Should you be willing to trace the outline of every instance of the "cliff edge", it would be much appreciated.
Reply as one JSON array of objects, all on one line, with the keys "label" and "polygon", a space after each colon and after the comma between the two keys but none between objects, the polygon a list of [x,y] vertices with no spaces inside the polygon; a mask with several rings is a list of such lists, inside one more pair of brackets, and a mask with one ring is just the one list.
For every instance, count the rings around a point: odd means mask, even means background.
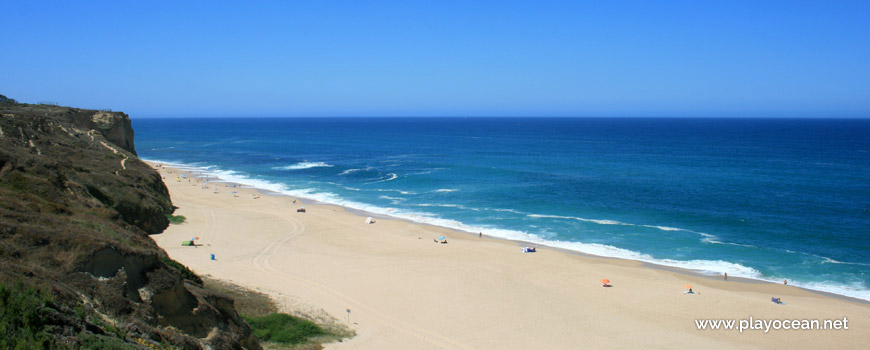
[{"label": "cliff edge", "polygon": [[[36,310],[39,322],[16,326],[18,320],[0,320],[4,325],[0,347],[16,347],[15,338],[40,348],[90,348],[98,344],[114,344],[112,348],[160,348],[167,346],[188,349],[261,349],[249,326],[237,315],[232,299],[206,289],[190,271],[170,259],[148,235],[162,232],[168,225],[167,215],[174,210],[167,190],[158,174],[136,156],[130,119],[126,114],[46,105],[19,104],[0,100],[0,285],[0,306],[13,307],[15,290],[37,290],[47,295]],[[27,331],[42,336],[26,336]]]},{"label": "cliff edge", "polygon": [[[134,132],[128,115],[122,112],[83,109],[50,105],[14,104],[5,104],[7,110],[6,114],[35,117],[51,117],[65,122],[76,129],[85,130],[93,130],[99,133],[109,142],[132,154],[137,155],[134,145]],[[9,109],[14,106],[14,109]]]}]

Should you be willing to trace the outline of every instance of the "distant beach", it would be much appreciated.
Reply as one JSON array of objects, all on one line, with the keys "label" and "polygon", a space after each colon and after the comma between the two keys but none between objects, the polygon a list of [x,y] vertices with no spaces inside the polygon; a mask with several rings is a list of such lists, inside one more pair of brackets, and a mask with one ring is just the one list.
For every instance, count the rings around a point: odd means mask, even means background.
[{"label": "distant beach", "polygon": [[[350,324],[359,335],[347,342],[326,345],[329,349],[382,348],[522,349],[533,348],[575,348],[579,345],[629,348],[654,346],[732,348],[741,347],[860,348],[870,334],[870,323],[861,316],[870,311],[870,305],[821,295],[795,287],[770,283],[749,283],[655,269],[635,261],[579,256],[540,246],[535,253],[521,253],[521,244],[383,217],[368,225],[365,217],[336,206],[319,204],[288,196],[264,195],[255,189],[234,187],[217,181],[204,186],[197,178],[181,181],[195,173],[167,167],[160,167],[179,215],[187,217],[186,224],[172,225],[164,234],[152,236],[171,256],[199,273],[266,292],[277,299],[285,310],[330,317]],[[848,319],[849,330],[744,330],[697,330],[696,320],[709,319]],[[200,247],[183,247],[179,242],[199,236]],[[772,297],[780,298],[786,305],[772,304]],[[612,287],[602,288],[601,279],[608,279]],[[432,242],[445,235],[446,244]],[[694,294],[684,294],[690,284]]]}]

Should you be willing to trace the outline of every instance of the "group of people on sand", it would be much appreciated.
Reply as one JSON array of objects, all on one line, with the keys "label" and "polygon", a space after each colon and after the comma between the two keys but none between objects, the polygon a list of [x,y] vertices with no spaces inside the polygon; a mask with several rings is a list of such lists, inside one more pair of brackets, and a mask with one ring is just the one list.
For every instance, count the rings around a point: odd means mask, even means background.
[{"label": "group of people on sand", "polygon": [[[611,283],[610,285],[610,280],[606,279],[601,279],[602,287],[612,287]],[[784,302],[782,302],[781,298],[775,297],[771,297],[771,302],[777,304],[784,304]],[[696,294],[693,289],[691,285],[685,285],[685,287],[689,289],[683,293],[685,294]],[[727,273],[724,273],[724,279],[727,280]],[[788,284],[787,280],[784,280],[784,285]],[[696,293],[699,294],[701,293]]]}]

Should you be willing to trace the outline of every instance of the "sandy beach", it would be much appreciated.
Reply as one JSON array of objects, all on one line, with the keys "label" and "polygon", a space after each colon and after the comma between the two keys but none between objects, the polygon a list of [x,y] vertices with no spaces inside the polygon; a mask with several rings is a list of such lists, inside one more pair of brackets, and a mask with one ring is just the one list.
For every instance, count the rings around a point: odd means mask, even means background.
[{"label": "sandy beach", "polygon": [[[171,257],[201,274],[272,294],[285,310],[327,314],[356,330],[357,336],[342,343],[326,344],[327,349],[571,349],[595,347],[620,348],[808,348],[864,349],[870,337],[870,305],[780,284],[750,282],[650,267],[635,261],[583,256],[540,246],[535,253],[521,253],[523,244],[381,217],[366,225],[366,217],[337,206],[315,204],[303,199],[262,193],[250,188],[234,188],[215,181],[206,187],[189,173],[165,166],[159,167],[177,210],[175,214],[185,216],[187,221],[152,237]],[[847,329],[747,329],[739,332],[737,325],[757,321],[847,320]],[[699,330],[696,320],[735,320],[735,329]],[[198,236],[199,247],[182,247],[180,242]],[[432,242],[438,236],[447,236],[447,244]],[[599,280],[609,279],[613,287],[603,288]],[[691,284],[694,294],[685,294],[685,284]],[[785,304],[772,304],[771,297],[779,297]],[[177,180],[179,174],[188,174],[188,178]],[[304,205],[306,213],[296,212]]]}]

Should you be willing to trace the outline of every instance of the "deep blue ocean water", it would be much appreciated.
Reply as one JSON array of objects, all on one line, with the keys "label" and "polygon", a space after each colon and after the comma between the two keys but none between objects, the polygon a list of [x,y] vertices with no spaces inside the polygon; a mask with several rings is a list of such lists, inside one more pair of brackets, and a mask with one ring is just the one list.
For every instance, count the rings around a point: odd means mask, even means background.
[{"label": "deep blue ocean water", "polygon": [[232,181],[334,204],[472,232],[554,246],[592,254],[640,260],[658,264],[779,282],[787,278],[790,284],[870,300],[870,120],[647,118],[219,118],[211,119],[133,119],[136,147],[141,158],[186,165]]}]

